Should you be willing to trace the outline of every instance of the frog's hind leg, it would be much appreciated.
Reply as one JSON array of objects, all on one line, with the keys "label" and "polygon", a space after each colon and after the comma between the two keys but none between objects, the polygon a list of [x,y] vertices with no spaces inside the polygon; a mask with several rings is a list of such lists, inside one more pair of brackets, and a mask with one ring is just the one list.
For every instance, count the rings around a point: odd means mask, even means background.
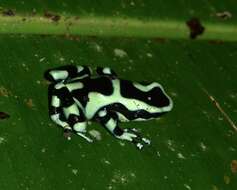
[{"label": "frog's hind leg", "polygon": [[109,132],[115,136],[118,136],[122,134],[123,132],[123,130],[122,129],[118,127],[118,118],[116,114],[112,112],[108,112],[106,109],[102,109],[104,110],[100,110],[97,114],[96,113],[95,120],[100,122]]},{"label": "frog's hind leg", "polygon": [[117,78],[117,75],[111,68],[107,67],[101,68],[103,67],[97,67],[96,71],[98,75],[103,76],[108,76],[112,78]]},{"label": "frog's hind leg", "polygon": [[118,124],[119,122],[117,114],[114,112],[107,112],[107,110],[102,110],[98,112],[98,116],[97,116],[101,124],[112,134],[117,138],[123,140],[129,141],[135,144],[137,148],[142,149],[143,147],[143,143],[148,144],[150,144],[150,141],[147,139],[141,137],[135,130],[131,129],[121,129]]}]

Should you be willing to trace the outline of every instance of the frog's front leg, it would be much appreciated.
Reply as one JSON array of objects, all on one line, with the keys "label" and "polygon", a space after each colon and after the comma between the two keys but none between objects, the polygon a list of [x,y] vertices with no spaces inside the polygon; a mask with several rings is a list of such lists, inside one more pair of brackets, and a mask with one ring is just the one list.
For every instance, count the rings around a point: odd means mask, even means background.
[{"label": "frog's front leg", "polygon": [[107,110],[105,109],[98,112],[98,116],[100,123],[112,134],[117,138],[123,140],[129,141],[135,144],[137,148],[142,149],[144,143],[146,144],[150,144],[150,141],[147,139],[141,137],[135,130],[125,129],[124,130],[122,129],[118,126],[118,121],[119,123],[118,117],[116,113],[111,111],[107,112]]},{"label": "frog's front leg", "polygon": [[66,130],[70,131],[71,129],[68,122],[64,119],[61,118],[64,116],[64,115],[62,107],[62,102],[59,96],[55,93],[55,89],[51,90],[49,90],[49,113],[51,120],[59,126],[60,126],[65,130]]},{"label": "frog's front leg", "polygon": [[83,138],[87,141],[89,142],[93,142],[93,140],[86,136],[86,131],[87,123],[86,121],[83,113],[82,110],[80,110],[76,104],[77,103],[75,103],[70,106],[66,108],[62,109],[64,110],[64,113],[73,132]]},{"label": "frog's front leg", "polygon": [[87,136],[86,137],[86,132],[87,122],[85,120],[81,120],[79,115],[71,114],[70,115],[68,121],[73,130],[74,133],[83,138],[87,141],[91,143],[92,141],[93,143],[93,140]]},{"label": "frog's front leg", "polygon": [[[67,88],[62,84],[57,84],[50,92],[49,94],[51,102],[50,103],[49,110],[50,116],[53,121],[64,129],[64,132],[69,132],[71,131],[82,137],[89,142],[93,142],[90,138],[85,135],[86,131],[86,120],[82,110],[81,110],[75,102],[73,98]],[[60,116],[64,116],[64,120],[62,120]]]}]

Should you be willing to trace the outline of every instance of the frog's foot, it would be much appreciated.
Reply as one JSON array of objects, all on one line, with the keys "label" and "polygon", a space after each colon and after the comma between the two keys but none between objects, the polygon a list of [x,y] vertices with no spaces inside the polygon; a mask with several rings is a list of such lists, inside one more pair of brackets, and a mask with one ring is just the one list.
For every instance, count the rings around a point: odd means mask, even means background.
[{"label": "frog's foot", "polygon": [[129,141],[133,143],[141,150],[144,145],[145,144],[150,144],[150,140],[141,137],[136,129],[121,129],[118,125],[118,118],[117,114],[112,112],[108,113],[106,112],[108,111],[104,110],[98,113],[98,117],[103,126],[105,126],[107,130],[111,133],[117,138],[123,140]]},{"label": "frog's foot", "polygon": [[139,134],[137,129],[134,128],[130,129],[126,129],[123,131],[128,132],[132,133],[131,132],[137,136],[133,138],[132,141],[140,151],[144,146],[145,145],[150,145],[151,143],[152,142],[148,139],[143,137]]},{"label": "frog's foot", "polygon": [[93,140],[85,135],[84,133],[80,132],[76,132],[76,134],[80,136],[88,142],[91,143],[93,142]]}]

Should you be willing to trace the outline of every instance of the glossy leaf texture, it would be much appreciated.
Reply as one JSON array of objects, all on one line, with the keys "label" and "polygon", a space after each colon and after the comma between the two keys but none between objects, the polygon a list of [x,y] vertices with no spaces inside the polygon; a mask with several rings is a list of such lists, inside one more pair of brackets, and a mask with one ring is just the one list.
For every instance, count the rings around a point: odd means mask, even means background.
[{"label": "glossy leaf texture", "polygon": [[[141,0],[133,1],[59,1],[53,2],[44,0],[30,1],[3,1],[1,2],[0,31],[0,111],[1,115],[0,126],[0,190],[17,189],[52,190],[56,189],[87,190],[99,189],[120,190],[126,189],[199,190],[235,190],[237,186],[237,134],[227,117],[236,125],[237,121],[237,78],[236,74],[237,46],[235,33],[236,21],[236,8],[234,0],[225,1],[145,1]],[[63,131],[51,122],[48,116],[47,83],[42,76],[48,68],[67,64],[88,65],[95,71],[97,66],[108,66],[115,70],[121,78],[137,81],[156,81],[162,84],[174,102],[174,109],[162,118],[149,121],[122,123],[121,127],[137,128],[146,137],[152,140],[152,145],[139,152],[132,144],[117,140],[98,124],[93,122],[87,127],[90,134],[95,137],[95,142],[90,144],[74,134],[69,142],[63,135]],[[189,30],[185,22],[196,16],[205,27],[205,32],[193,40],[189,39]],[[231,18],[219,18],[215,13],[231,12]],[[72,20],[76,23],[74,28],[68,29],[64,26]],[[49,12],[60,16],[59,20],[52,20],[52,16],[44,14]],[[118,22],[114,29],[110,24],[114,19]],[[10,10],[15,14],[11,16],[2,13]],[[180,30],[172,30],[181,25]]]},{"label": "glossy leaf texture", "polygon": [[[236,43],[210,44],[204,42],[170,41],[161,42],[154,39],[139,39],[81,37],[80,39],[68,39],[63,37],[18,35],[3,35],[0,40],[1,44],[5,44],[2,48],[0,55],[1,67],[1,85],[2,92],[0,102],[2,111],[6,112],[12,117],[1,121],[0,134],[0,148],[1,153],[0,164],[1,172],[0,183],[1,189],[63,189],[67,188],[74,189],[144,189],[148,187],[152,189],[160,188],[165,189],[183,189],[187,188],[196,189],[233,189],[236,185],[236,174],[231,171],[231,164],[236,158],[236,134],[220,112],[205,93],[203,89],[209,92],[236,123],[237,114],[236,105],[236,62]],[[161,119],[144,122],[133,122],[120,125],[124,127],[135,127],[141,130],[144,135],[152,140],[152,146],[147,148],[139,152],[133,145],[116,140],[107,133],[100,125],[93,123],[89,126],[89,131],[96,130],[101,135],[101,139],[90,145],[79,137],[73,136],[71,141],[67,141],[63,136],[61,129],[56,127],[48,118],[47,107],[47,84],[43,77],[44,70],[52,67],[69,63],[78,64],[85,64],[95,69],[96,66],[109,66],[115,70],[120,77],[137,81],[143,80],[160,82],[165,88],[174,100],[174,110]],[[116,50],[120,50],[123,54],[116,54]]]}]

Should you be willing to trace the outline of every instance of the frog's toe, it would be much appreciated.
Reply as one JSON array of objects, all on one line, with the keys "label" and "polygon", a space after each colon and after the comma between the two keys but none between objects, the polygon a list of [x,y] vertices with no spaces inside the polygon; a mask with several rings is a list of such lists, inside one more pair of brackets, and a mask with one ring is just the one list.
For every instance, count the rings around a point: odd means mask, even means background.
[{"label": "frog's toe", "polygon": [[137,136],[136,134],[128,132],[126,132],[126,129],[121,136],[118,136],[119,139],[124,140],[131,141],[132,142],[134,138],[138,137]]},{"label": "frog's toe", "polygon": [[124,137],[130,141],[134,140],[132,139],[135,138],[137,137],[137,135],[129,132],[125,132],[123,135]]},{"label": "frog's toe", "polygon": [[143,147],[143,144],[139,143],[137,143],[136,146],[140,151]]},{"label": "frog's toe", "polygon": [[132,131],[137,133],[138,131],[139,133],[138,129],[135,128],[131,128]]},{"label": "frog's toe", "polygon": [[135,144],[136,148],[139,148],[137,149],[141,150],[145,147],[143,146],[150,145],[150,142],[147,138],[145,141],[143,140],[144,138],[141,140],[140,138],[139,140],[137,139],[132,142]]},{"label": "frog's toe", "polygon": [[127,128],[123,130],[126,132],[132,133],[137,135],[135,136],[140,136],[140,135],[139,131],[135,128]]},{"label": "frog's toe", "polygon": [[151,141],[150,140],[146,138],[142,138],[142,140],[145,144],[150,145],[151,143]]},{"label": "frog's toe", "polygon": [[93,143],[93,140],[92,139],[88,137],[84,134],[80,132],[75,133],[80,136],[88,142],[91,143]]}]

